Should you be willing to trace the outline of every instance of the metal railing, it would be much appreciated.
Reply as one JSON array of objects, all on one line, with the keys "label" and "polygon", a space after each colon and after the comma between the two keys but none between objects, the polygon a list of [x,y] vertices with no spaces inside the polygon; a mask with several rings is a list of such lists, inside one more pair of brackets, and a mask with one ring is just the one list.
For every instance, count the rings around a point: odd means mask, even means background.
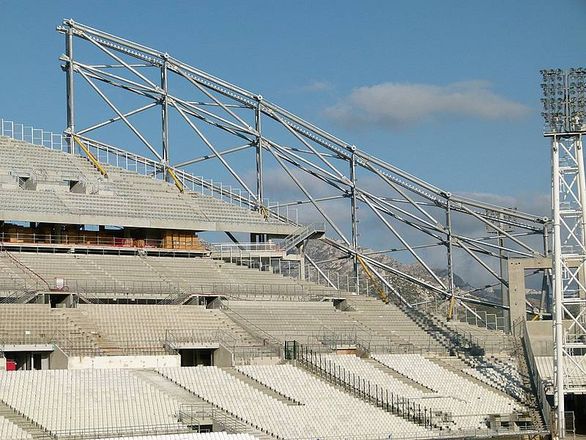
[{"label": "metal railing", "polygon": [[312,372],[341,387],[346,391],[368,402],[389,412],[430,429],[444,425],[441,421],[444,416],[436,411],[419,404],[413,400],[396,394],[388,389],[372,383],[367,379],[351,372],[319,353],[302,346],[296,352],[296,360]]},{"label": "metal railing", "polygon": [[231,257],[235,258],[246,256],[251,253],[258,252],[283,252],[283,248],[281,244],[270,241],[262,243],[212,243],[207,245],[208,249],[212,252],[212,256]]},{"label": "metal railing", "polygon": [[250,431],[251,427],[234,416],[216,408],[210,404],[201,403],[197,404],[181,404],[178,415],[178,420],[190,428],[194,432],[202,432],[202,425],[210,425],[207,422],[211,421],[216,430],[220,430],[229,433],[240,433]]},{"label": "metal railing", "polygon": [[526,352],[526,357],[531,378],[536,394],[537,400],[540,406],[542,415],[547,426],[552,428],[555,415],[554,410],[548,401],[547,394],[548,389],[553,395],[553,382],[544,381],[540,376],[539,371],[535,362],[535,358],[530,340],[526,323],[523,323],[523,339]]},{"label": "metal railing", "polygon": [[121,237],[107,236],[102,236],[89,232],[85,234],[81,232],[77,234],[45,234],[14,232],[0,232],[0,241],[6,244],[36,244],[59,245],[79,245],[142,248],[163,248],[164,243],[162,239],[137,239]]},{"label": "metal railing", "polygon": [[0,136],[3,136],[41,146],[54,150],[67,151],[69,150],[69,146],[64,136],[60,132],[59,134],[13,122],[2,119],[0,119]]},{"label": "metal railing", "polygon": [[63,429],[50,431],[51,438],[62,440],[91,440],[103,438],[124,437],[130,437],[139,435],[150,436],[191,432],[187,426],[176,424],[166,424],[162,425],[138,425],[119,427],[88,428],[86,429]]},{"label": "metal railing", "polygon": [[318,232],[325,232],[325,223],[315,223],[307,225],[302,226],[295,231],[284,239],[282,243],[282,246],[285,251],[289,251],[297,244],[306,239],[312,235]]},{"label": "metal railing", "polygon": [[16,290],[24,294],[34,291],[38,292],[55,291],[74,293],[85,293],[104,294],[104,297],[128,297],[146,295],[145,299],[166,298],[170,295],[189,296],[223,296],[235,298],[251,299],[255,298],[261,300],[284,296],[298,296],[305,300],[309,298],[320,299],[326,297],[335,297],[330,290],[317,288],[294,284],[283,284],[251,282],[245,283],[217,282],[185,285],[180,289],[170,281],[108,280],[86,279],[69,279],[65,278],[48,279],[46,283],[40,280],[28,279],[23,278],[11,281],[5,280],[0,280],[0,292],[4,291],[13,296]]},{"label": "metal railing", "polygon": [[164,345],[173,349],[186,344],[219,344],[222,337],[223,330],[218,329],[167,329],[165,332]]}]

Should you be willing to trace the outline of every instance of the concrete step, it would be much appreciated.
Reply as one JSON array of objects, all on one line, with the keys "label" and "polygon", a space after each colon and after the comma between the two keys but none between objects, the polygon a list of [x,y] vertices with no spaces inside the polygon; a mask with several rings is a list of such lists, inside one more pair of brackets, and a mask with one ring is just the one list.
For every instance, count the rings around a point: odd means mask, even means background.
[{"label": "concrete step", "polygon": [[18,413],[10,407],[4,403],[5,402],[0,401],[0,415],[31,435],[33,439],[46,439],[50,438],[49,432],[44,429],[24,416]]},{"label": "concrete step", "polygon": [[134,375],[144,381],[156,387],[169,396],[183,403],[200,405],[220,413],[220,420],[234,427],[238,426],[242,428],[241,433],[246,433],[251,435],[258,439],[265,440],[273,439],[274,437],[255,428],[246,424],[231,414],[197,396],[197,395],[153,370],[133,370]]},{"label": "concrete step", "polygon": [[511,398],[512,397],[500,390],[470,375],[463,371],[463,368],[469,367],[462,360],[456,357],[443,358],[435,357],[430,359],[447,370],[452,372],[463,378],[480,386],[485,389],[496,393],[503,397]]},{"label": "concrete step", "polygon": [[282,394],[277,391],[270,388],[249,376],[248,376],[232,367],[226,367],[221,369],[242,382],[243,382],[263,393],[289,406],[297,406],[301,405],[301,403]]},{"label": "concrete step", "polygon": [[155,387],[169,396],[183,403],[208,405],[211,409],[212,405],[171,381],[167,379],[155,371],[144,369],[132,370],[132,374],[139,378],[141,380]]},{"label": "concrete step", "polygon": [[376,360],[371,358],[364,358],[363,360],[367,362],[379,370],[399,380],[404,383],[425,393],[434,393],[435,391],[409,378],[390,368]]}]

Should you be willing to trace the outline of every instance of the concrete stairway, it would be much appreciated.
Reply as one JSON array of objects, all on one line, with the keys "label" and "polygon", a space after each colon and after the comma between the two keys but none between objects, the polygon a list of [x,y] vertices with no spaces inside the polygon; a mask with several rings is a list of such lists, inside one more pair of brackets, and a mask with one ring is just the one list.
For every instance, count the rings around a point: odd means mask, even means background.
[{"label": "concrete stairway", "polygon": [[17,412],[7,405],[4,402],[0,401],[0,415],[31,435],[33,439],[38,440],[51,438],[49,432],[44,429],[40,426]]},{"label": "concrete stairway", "polygon": [[233,415],[206,401],[180,385],[164,377],[163,375],[152,370],[133,370],[132,373],[144,381],[157,388],[164,393],[171,397],[175,398],[183,403],[201,405],[216,412],[220,412],[223,421],[232,426],[239,426],[243,428],[242,433],[249,434],[261,440],[266,440],[273,439],[274,437],[250,426],[244,424],[244,422]]},{"label": "concrete stairway", "polygon": [[291,406],[302,405],[301,403],[294,400],[263,384],[251,377],[239,371],[232,367],[225,367],[227,368],[222,368],[224,371],[250,386],[267,395],[287,405]]},{"label": "concrete stairway", "polygon": [[364,358],[363,361],[367,362],[373,366],[377,369],[395,378],[412,387],[420,390],[424,392],[434,392],[431,389],[403,375],[372,358]]},{"label": "concrete stairway", "polygon": [[[68,322],[71,326],[77,330],[78,334],[87,340],[88,347],[94,347],[97,353],[101,355],[114,355],[119,354],[119,348],[113,343],[104,338],[98,331],[99,328],[92,318],[81,310],[76,308],[71,308],[63,310],[55,309],[55,313],[61,315],[64,320]],[[67,352],[67,347],[65,347],[65,351]]]}]

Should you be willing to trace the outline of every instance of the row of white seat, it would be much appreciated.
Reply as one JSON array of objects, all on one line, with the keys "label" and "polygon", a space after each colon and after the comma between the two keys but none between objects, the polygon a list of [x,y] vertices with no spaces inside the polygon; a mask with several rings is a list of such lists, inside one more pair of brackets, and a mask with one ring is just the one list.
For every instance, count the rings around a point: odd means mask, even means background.
[{"label": "row of white seat", "polygon": [[18,411],[53,433],[128,428],[133,427],[166,426],[182,429],[182,425],[176,421],[180,403],[154,386],[139,379],[129,370],[101,370],[52,370],[0,372],[0,399]]},{"label": "row of white seat", "polygon": [[488,414],[510,414],[515,412],[528,410],[525,406],[509,397],[505,397],[443,367],[419,354],[373,354],[373,358],[390,368],[435,392],[439,396],[452,398],[442,402],[442,409],[453,414],[458,424],[468,427],[481,428],[486,428],[485,419]]},{"label": "row of white seat", "polygon": [[230,434],[226,432],[211,432],[207,433],[186,433],[176,434],[154,435],[143,436],[121,437],[106,439],[99,439],[102,440],[254,440],[257,438],[249,434]]},{"label": "row of white seat", "polygon": [[0,416],[0,440],[32,440],[32,436],[27,432],[22,429],[4,417]]},{"label": "row of white seat", "polygon": [[266,386],[292,399],[290,404],[281,401],[269,394],[240,380],[227,372],[215,367],[168,368],[159,370],[162,374],[215,405],[237,416],[252,426],[282,438],[346,438],[363,432],[366,438],[384,438],[409,435],[433,438],[433,432],[340,391],[308,373],[291,365],[253,366],[239,367],[239,371],[252,377]]}]

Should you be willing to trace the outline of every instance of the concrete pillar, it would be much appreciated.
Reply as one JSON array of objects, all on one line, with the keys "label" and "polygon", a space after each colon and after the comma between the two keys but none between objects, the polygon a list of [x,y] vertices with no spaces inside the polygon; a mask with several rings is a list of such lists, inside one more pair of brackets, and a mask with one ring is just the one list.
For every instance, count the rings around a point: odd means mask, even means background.
[{"label": "concrete pillar", "polygon": [[49,363],[49,353],[43,353],[41,359],[41,369],[43,370],[47,370],[50,368]]},{"label": "concrete pillar", "polygon": [[509,312],[505,311],[505,320],[508,332],[513,333],[517,336],[521,336],[526,318],[525,293],[525,268],[522,260],[509,259],[508,264],[508,268],[509,288],[507,294],[508,298]]},{"label": "concrete pillar", "polygon": [[299,261],[299,278],[300,280],[304,280],[306,279],[305,266],[305,253],[304,249],[305,247],[305,243],[303,242],[298,246],[300,258]]},{"label": "concrete pillar", "polygon": [[535,258],[513,259],[508,259],[508,276],[509,280],[508,299],[510,308],[508,314],[508,321],[511,332],[518,336],[522,335],[524,324],[526,320],[525,270],[546,269],[551,269],[552,265],[552,258],[536,257]]}]

